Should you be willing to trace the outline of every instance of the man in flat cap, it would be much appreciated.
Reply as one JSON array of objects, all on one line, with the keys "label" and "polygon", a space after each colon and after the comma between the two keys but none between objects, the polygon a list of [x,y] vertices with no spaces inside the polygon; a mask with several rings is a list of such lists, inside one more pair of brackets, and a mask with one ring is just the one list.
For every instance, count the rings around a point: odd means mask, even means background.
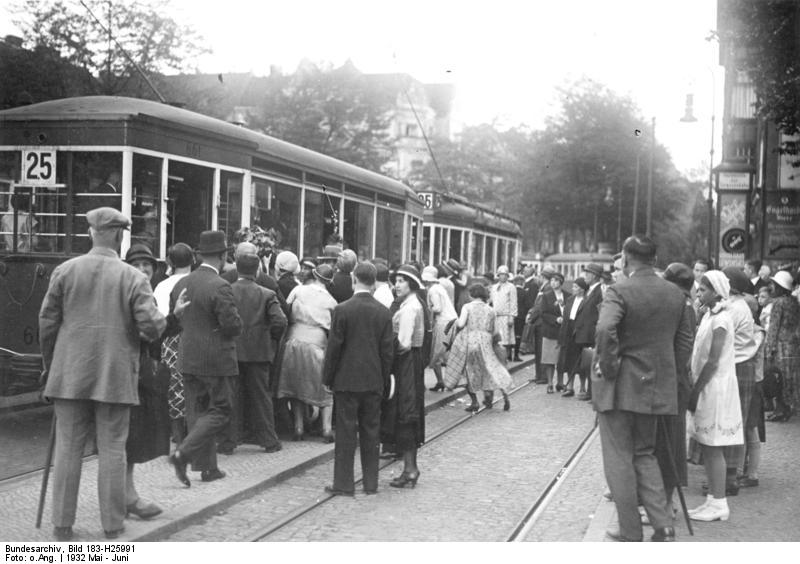
[{"label": "man in flat cap", "polygon": [[[581,351],[595,347],[595,329],[599,316],[599,307],[603,300],[603,295],[601,286],[603,270],[599,264],[591,263],[583,268],[583,277],[588,286],[585,297],[577,312],[574,325],[575,335],[574,339]],[[585,401],[591,400],[591,381],[588,380],[588,392],[579,394],[578,399]],[[581,387],[583,388],[588,377],[581,371]]]},{"label": "man in flat cap", "polygon": [[114,208],[103,207],[91,210],[86,214],[93,247],[87,254],[66,261],[54,270],[39,315],[39,330],[46,380],[44,396],[53,400],[56,419],[56,433],[53,484],[53,521],[56,539],[63,542],[72,538],[72,526],[75,522],[82,456],[86,441],[93,428],[96,436],[99,460],[98,485],[101,522],[107,538],[116,538],[124,530],[126,457],[125,446],[128,435],[130,406],[138,404],[137,382],[139,367],[140,336],[151,341],[159,338],[166,325],[165,317],[158,311],[148,279],[143,273],[121,260],[118,254],[124,230],[130,226],[130,220]]}]

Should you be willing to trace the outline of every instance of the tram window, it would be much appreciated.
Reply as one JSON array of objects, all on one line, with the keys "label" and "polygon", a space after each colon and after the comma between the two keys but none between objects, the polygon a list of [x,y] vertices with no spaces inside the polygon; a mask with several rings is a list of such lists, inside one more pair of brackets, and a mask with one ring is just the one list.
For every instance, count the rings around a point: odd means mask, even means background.
[{"label": "tram window", "polygon": [[507,250],[507,241],[502,239],[498,239],[498,265],[505,265],[510,267],[508,259]]},{"label": "tram window", "polygon": [[349,246],[358,256],[359,260],[364,260],[372,258],[372,250],[373,214],[374,206],[363,204],[357,202],[345,200],[344,209],[344,219],[343,232],[344,240]]},{"label": "tram window", "polygon": [[419,257],[418,248],[419,250],[419,237],[421,225],[421,219],[411,217],[410,224],[411,233],[410,236],[410,261],[417,261]]},{"label": "tram window", "polygon": [[394,212],[384,209],[378,209],[377,213],[376,232],[376,257],[386,258],[390,264],[402,264],[402,258],[403,220],[403,214]]},{"label": "tram window", "polygon": [[428,264],[432,264],[430,249],[430,245],[432,228],[431,226],[423,226],[422,256],[422,262],[427,265]]},{"label": "tram window", "polygon": [[473,273],[482,274],[485,270],[483,259],[483,254],[484,236],[475,232],[473,235],[473,247],[472,245],[473,252],[472,261]]},{"label": "tram window", "polygon": [[[310,256],[318,256],[322,254],[323,248],[330,236],[339,232],[339,219],[338,214],[340,206],[340,198],[326,194],[306,190],[305,194],[304,235],[304,246],[303,255]],[[345,247],[349,248],[351,241],[344,240]]]},{"label": "tram window", "polygon": [[448,250],[448,258],[452,258],[461,262],[462,258],[461,253],[462,243],[461,245],[463,231],[456,229],[450,229],[450,242]]},{"label": "tram window", "polygon": [[214,169],[171,160],[168,164],[168,219],[167,239],[166,243],[168,247],[181,241],[192,247],[196,246],[199,241],[199,236],[202,231],[211,229],[211,217]]},{"label": "tram window", "polygon": [[494,273],[496,270],[497,263],[496,265],[495,246],[496,238],[487,236],[485,240],[486,250],[486,260],[485,264],[484,271]]},{"label": "tram window", "polygon": [[20,171],[21,151],[2,151],[0,154],[0,215],[0,250],[11,250],[13,245],[13,224],[9,226],[9,220],[13,221],[13,217],[12,190],[12,184],[16,182],[20,179]]},{"label": "tram window", "polygon": [[242,196],[242,184],[243,178],[242,174],[228,172],[222,170],[220,178],[220,186],[218,216],[218,229],[225,232],[228,241],[232,241],[236,232],[241,226]]},{"label": "tram window", "polygon": [[280,237],[279,244],[281,248],[297,252],[299,241],[300,209],[301,190],[298,188],[254,177],[252,184],[251,197],[251,224],[259,226],[265,230],[274,229]]},{"label": "tram window", "polygon": [[160,253],[160,200],[162,177],[162,158],[133,154],[133,167],[131,227],[131,244],[146,244],[156,256]]},{"label": "tram window", "polygon": [[435,227],[434,244],[434,250],[432,258],[432,264],[438,264],[442,261],[441,250],[443,246],[444,229],[439,227]]},{"label": "tram window", "polygon": [[87,211],[100,207],[112,207],[121,211],[122,181],[122,154],[118,152],[74,152],[68,155],[60,153],[58,157],[71,157],[72,166],[70,171],[69,158],[66,159],[65,166],[58,166],[57,171],[58,176],[64,175],[63,181],[71,183],[73,198],[73,211],[71,251],[75,253],[85,253],[92,247],[88,231],[88,223],[85,217]]}]

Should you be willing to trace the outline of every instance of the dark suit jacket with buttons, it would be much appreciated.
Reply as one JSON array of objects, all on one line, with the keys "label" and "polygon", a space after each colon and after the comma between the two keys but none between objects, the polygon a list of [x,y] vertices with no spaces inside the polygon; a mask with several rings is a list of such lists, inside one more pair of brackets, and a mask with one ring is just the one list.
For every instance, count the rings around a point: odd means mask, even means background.
[{"label": "dark suit jacket with buttons", "polygon": [[602,290],[599,283],[591,290],[585,296],[578,309],[574,323],[575,343],[589,347],[593,347],[595,343],[595,330],[599,316],[599,307],[603,300]]},{"label": "dark suit jacket with buttons", "polygon": [[336,392],[375,392],[381,394],[388,388],[393,359],[394,339],[391,313],[368,293],[360,292],[334,309],[326,352],[323,374],[323,383]]},{"label": "dark suit jacket with buttons", "polygon": [[178,368],[181,373],[202,376],[217,376],[221,377],[238,375],[235,339],[242,331],[242,322],[237,309],[231,285],[210,268],[202,265],[193,272],[184,278],[187,296],[191,303],[185,310],[181,322],[182,331],[179,348]]},{"label": "dark suit jacket with buttons", "polygon": [[279,340],[287,326],[287,319],[280,306],[276,293],[257,284],[253,278],[240,278],[231,286],[239,314],[242,320],[242,332],[236,339],[237,362],[273,362],[277,348],[275,342]]},{"label": "dark suit jacket with buttons", "polygon": [[691,357],[693,334],[692,319],[685,307],[686,298],[677,286],[658,277],[651,267],[637,271],[629,278],[616,283],[607,289],[597,326],[597,344],[594,363],[600,367],[600,375],[592,374],[592,401],[597,411],[621,410],[644,414],[677,414],[678,369],[683,370]]}]

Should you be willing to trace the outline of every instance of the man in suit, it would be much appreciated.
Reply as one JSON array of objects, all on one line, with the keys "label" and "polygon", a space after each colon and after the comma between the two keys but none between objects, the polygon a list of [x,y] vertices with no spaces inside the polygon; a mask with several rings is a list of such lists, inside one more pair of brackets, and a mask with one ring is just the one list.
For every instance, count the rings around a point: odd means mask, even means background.
[{"label": "man in suit", "polygon": [[230,284],[218,276],[225,263],[228,249],[223,231],[203,231],[200,236],[197,252],[203,263],[175,286],[174,293],[184,286],[189,302],[181,320],[182,332],[179,348],[178,369],[184,376],[188,433],[169,459],[179,480],[188,487],[190,482],[186,474],[187,465],[191,460],[194,471],[201,471],[201,480],[207,482],[223,478],[226,474],[217,467],[215,436],[224,429],[230,419],[232,404],[232,379],[238,376],[235,338],[241,333],[242,325]]},{"label": "man in suit", "polygon": [[355,284],[353,297],[337,306],[334,311],[325,359],[323,378],[324,386],[333,392],[336,417],[335,460],[333,485],[325,488],[327,492],[336,495],[354,496],[354,456],[358,431],[364,490],[367,494],[377,493],[378,481],[380,409],[383,393],[389,390],[394,338],[391,312],[371,296],[376,281],[376,267],[367,261],[356,266],[354,272]]},{"label": "man in suit", "polygon": [[632,236],[625,241],[623,248],[625,268],[629,277],[609,287],[601,309],[598,324],[593,380],[593,405],[598,413],[605,474],[619,517],[619,530],[608,530],[609,536],[618,540],[642,541],[642,526],[637,507],[639,502],[644,506],[655,532],[653,541],[674,541],[673,517],[667,511],[663,480],[654,454],[658,416],[677,414],[677,366],[686,366],[692,350],[692,329],[690,320],[684,309],[685,299],[680,289],[656,275],[653,268],[657,245],[648,237]]},{"label": "man in suit", "polygon": [[762,267],[762,262],[756,259],[752,259],[745,262],[744,272],[750,282],[746,293],[753,295],[757,295],[760,288],[768,286],[768,275],[766,280],[760,276],[760,271]]},{"label": "man in suit", "polygon": [[232,286],[237,308],[242,319],[243,331],[236,339],[236,350],[243,401],[234,400],[233,408],[238,421],[247,422],[254,435],[255,442],[264,448],[267,453],[279,452],[282,448],[275,431],[274,414],[269,383],[271,366],[275,358],[276,346],[287,326],[287,319],[280,307],[275,292],[259,286],[255,281],[260,261],[256,255],[241,255],[236,262],[239,278]]},{"label": "man in suit", "polygon": [[118,253],[124,230],[130,226],[130,220],[118,211],[107,207],[90,210],[86,215],[93,246],[88,254],[66,261],[54,270],[39,315],[39,329],[46,381],[44,396],[53,399],[56,418],[56,432],[53,485],[53,521],[57,541],[70,541],[75,520],[84,445],[91,431],[95,433],[99,458],[98,486],[101,521],[107,538],[115,538],[124,531],[123,522],[126,512],[126,461],[125,446],[128,435],[130,407],[139,403],[137,388],[139,367],[140,335],[149,340],[156,340],[166,327],[165,318],[156,307],[149,281],[144,274],[121,260]]},{"label": "man in suit", "polygon": [[[599,308],[603,299],[603,295],[601,286],[603,271],[601,266],[595,263],[589,263],[583,270],[583,277],[588,286],[585,297],[578,309],[574,324],[574,339],[582,354],[585,349],[592,349],[595,345],[595,330],[599,315]],[[578,394],[577,399],[587,401],[591,399],[591,381],[584,371],[579,373],[581,384],[581,389],[587,389],[587,391]],[[585,387],[588,379],[588,388]]]},{"label": "man in suit", "polygon": [[552,291],[549,281],[555,273],[554,269],[548,266],[542,270],[540,279],[537,280],[535,276],[525,282],[525,286],[527,298],[526,303],[528,310],[526,321],[533,327],[533,340],[535,360],[535,377],[534,381],[537,383],[546,383],[547,379],[543,372],[541,361],[541,355],[543,339],[542,331],[541,308],[541,304],[544,294]]}]

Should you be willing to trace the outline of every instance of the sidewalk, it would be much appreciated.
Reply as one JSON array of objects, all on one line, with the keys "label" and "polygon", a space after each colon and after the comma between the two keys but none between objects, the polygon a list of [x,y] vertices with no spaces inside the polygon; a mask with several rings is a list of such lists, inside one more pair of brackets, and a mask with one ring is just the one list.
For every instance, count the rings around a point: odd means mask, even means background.
[{"label": "sidewalk", "polygon": [[[219,465],[227,474],[225,479],[209,483],[200,482],[198,473],[191,473],[192,487],[187,489],[179,483],[165,457],[136,466],[135,482],[141,498],[158,503],[165,512],[150,521],[142,521],[134,517],[125,520],[126,531],[118,541],[144,541],[162,538],[182,528],[186,523],[214,514],[258,491],[333,458],[334,445],[322,443],[320,438],[299,442],[283,442],[283,450],[272,455],[253,445],[241,445],[232,456],[219,456]],[[53,541],[50,504],[51,492],[47,496],[40,530],[34,526],[43,472],[39,471],[0,482],[0,539],[7,541]],[[97,459],[89,458],[83,464],[76,522],[73,528],[76,542],[104,540],[97,500]],[[463,389],[452,392],[426,392],[426,412],[466,395]],[[510,369],[514,372],[533,363],[532,356],[527,361],[512,364]],[[426,386],[431,387],[436,383],[431,371],[426,371]]]},{"label": "sidewalk", "polygon": [[[766,542],[770,541],[791,542],[800,542],[800,489],[798,485],[797,455],[800,451],[800,420],[796,417],[786,423],[767,423],[766,436],[767,442],[762,445],[758,487],[740,489],[737,496],[728,497],[728,503],[731,513],[728,522],[704,522],[692,521],[694,536],[690,535],[683,515],[680,511],[675,524],[677,540],[681,542]],[[616,519],[616,510],[613,503],[604,499],[600,491],[594,517],[584,537],[584,542],[610,542],[604,532]],[[684,491],[687,507],[691,509],[702,504],[705,498],[701,491],[701,485],[707,481],[703,467],[689,464],[689,485]],[[648,542],[653,530],[648,525],[644,529],[644,539]],[[674,503],[680,510],[680,504],[676,491]]]}]

